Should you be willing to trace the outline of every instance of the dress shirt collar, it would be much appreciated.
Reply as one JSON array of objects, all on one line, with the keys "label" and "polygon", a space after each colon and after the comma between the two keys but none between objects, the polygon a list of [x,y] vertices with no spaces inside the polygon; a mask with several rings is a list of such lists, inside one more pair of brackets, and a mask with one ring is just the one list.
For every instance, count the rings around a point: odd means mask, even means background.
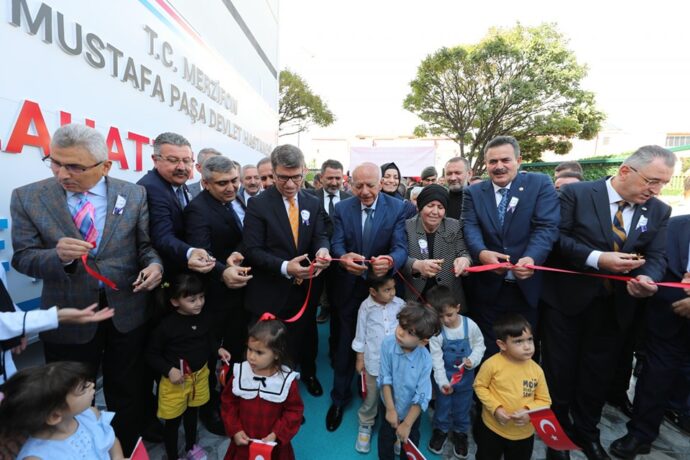
[{"label": "dress shirt collar", "polygon": [[[606,180],[606,184],[609,202],[610,205],[614,205],[618,206],[618,202],[624,199],[620,195],[615,189],[612,184],[612,176]],[[628,202],[630,209],[634,208],[635,204]]]},{"label": "dress shirt collar", "polygon": [[[98,196],[106,198],[107,194],[107,188],[106,179],[104,175],[93,187],[85,193]],[[77,193],[75,192],[67,191],[67,199],[69,199]]]},{"label": "dress shirt collar", "polygon": [[492,182],[492,184],[494,191],[495,194],[499,193],[499,190],[504,188],[508,190],[510,190],[511,184],[512,186],[512,181],[503,187],[499,186]]},{"label": "dress shirt collar", "polygon": [[[369,208],[370,208],[375,211],[379,197],[381,192],[380,191],[371,207],[370,205]],[[364,212],[364,208],[365,209],[368,207],[366,206],[360,202],[361,211]]]}]

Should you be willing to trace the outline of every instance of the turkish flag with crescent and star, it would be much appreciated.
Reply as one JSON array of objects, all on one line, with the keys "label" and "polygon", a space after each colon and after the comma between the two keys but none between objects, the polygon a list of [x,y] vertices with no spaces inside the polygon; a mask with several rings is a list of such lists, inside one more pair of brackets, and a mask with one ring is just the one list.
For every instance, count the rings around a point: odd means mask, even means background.
[{"label": "turkish flag with crescent and star", "polygon": [[408,459],[415,460],[426,460],[426,458],[420,451],[414,443],[409,439],[403,445],[403,449]]},{"label": "turkish flag with crescent and star", "polygon": [[544,408],[529,412],[530,420],[535,429],[537,434],[547,446],[555,450],[563,451],[568,450],[580,450],[580,448],[569,439],[562,428],[553,412],[550,408]]},{"label": "turkish flag with crescent and star", "polygon": [[249,460],[270,460],[272,455],[272,451],[276,443],[274,442],[265,442],[258,440],[252,439],[249,448]]}]

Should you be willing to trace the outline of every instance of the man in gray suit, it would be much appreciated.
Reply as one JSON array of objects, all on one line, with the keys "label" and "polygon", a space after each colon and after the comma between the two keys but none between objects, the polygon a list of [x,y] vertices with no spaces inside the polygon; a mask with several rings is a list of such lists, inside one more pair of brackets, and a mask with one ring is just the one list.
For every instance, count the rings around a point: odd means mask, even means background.
[{"label": "man in gray suit", "polygon": [[[205,148],[200,150],[197,154],[197,161],[195,165],[197,171],[201,176],[203,164],[209,157],[214,156],[223,155],[219,151],[213,148]],[[201,179],[199,181],[192,183],[187,187],[189,192],[194,199],[201,191],[202,182]]]},{"label": "man in gray suit", "polygon": [[[143,362],[140,358],[143,350],[146,330],[144,326],[148,316],[147,293],[159,284],[162,276],[162,262],[150,242],[146,193],[143,187],[108,177],[111,166],[103,136],[97,130],[84,126],[72,124],[59,128],[52,138],[50,156],[43,158],[55,177],[14,189],[11,199],[13,254],[12,265],[18,272],[43,280],[42,307],[70,305],[83,308],[98,301],[100,309],[108,306],[116,310],[113,318],[98,324],[62,325],[56,330],[42,333],[46,361],[72,360],[90,364],[94,377],[102,364],[104,393],[108,409],[117,413],[112,424],[126,454],[130,453],[142,428],[141,399],[143,387]],[[111,289],[87,273],[80,260],[85,255],[88,266],[116,284],[117,290]]]}]

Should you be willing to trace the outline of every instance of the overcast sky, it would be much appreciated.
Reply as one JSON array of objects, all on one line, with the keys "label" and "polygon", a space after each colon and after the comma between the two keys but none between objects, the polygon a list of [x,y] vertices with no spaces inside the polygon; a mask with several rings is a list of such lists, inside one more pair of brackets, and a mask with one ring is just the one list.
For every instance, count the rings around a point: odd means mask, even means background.
[{"label": "overcast sky", "polygon": [[347,137],[362,134],[382,136],[410,134],[418,120],[401,106],[421,60],[441,47],[478,42],[491,27],[513,27],[518,21],[527,26],[553,21],[566,37],[579,62],[589,66],[589,74],[583,86],[595,92],[598,107],[608,113],[607,123],[629,132],[690,132],[690,9],[684,1],[600,1],[583,0],[576,2],[550,1],[462,1],[352,0],[346,1],[280,0],[280,66],[299,73],[327,103],[338,119],[331,128],[311,130],[313,137]]}]

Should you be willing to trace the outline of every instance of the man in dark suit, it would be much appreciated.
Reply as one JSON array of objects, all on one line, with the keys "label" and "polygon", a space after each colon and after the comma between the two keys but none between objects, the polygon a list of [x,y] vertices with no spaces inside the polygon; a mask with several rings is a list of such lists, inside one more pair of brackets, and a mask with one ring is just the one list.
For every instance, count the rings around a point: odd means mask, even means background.
[{"label": "man in dark suit", "polygon": [[[202,148],[197,154],[197,158],[195,168],[201,176],[202,168],[204,161],[212,156],[223,155],[215,149],[211,148]],[[188,185],[188,190],[191,195],[192,199],[196,197],[200,193],[202,189],[202,183],[201,179],[198,181]]]},{"label": "man in dark suit", "polygon": [[[335,207],[332,247],[333,255],[341,260],[336,269],[335,295],[333,308],[338,316],[339,327],[337,351],[334,357],[334,384],[331,393],[332,404],[327,414],[326,425],[329,431],[335,431],[341,423],[344,408],[352,397],[351,387],[355,369],[354,353],[352,349],[358,311],[361,303],[368,295],[367,277],[394,273],[405,265],[408,256],[405,228],[405,208],[403,200],[381,193],[381,172],[379,167],[372,163],[363,163],[355,168],[352,175],[352,192],[356,196],[338,203]],[[365,265],[361,260],[372,260]]]},{"label": "man in dark suit", "polygon": [[262,187],[262,190],[266,190],[274,184],[274,173],[272,165],[271,158],[265,157],[258,161],[256,166],[260,179]]},{"label": "man in dark suit", "polygon": [[[663,279],[666,265],[664,255],[667,223],[671,208],[656,198],[663,186],[671,180],[676,159],[674,154],[658,146],[647,146],[639,149],[621,165],[616,176],[596,181],[571,184],[561,190],[561,212],[560,237],[551,259],[554,266],[593,273],[628,274],[634,278],[625,284],[593,277],[548,274],[545,282],[542,337],[543,341],[543,364],[553,402],[552,407],[560,422],[590,459],[609,459],[600,442],[597,426],[622,348],[631,329],[639,299],[653,295],[658,289],[651,281]],[[548,458],[568,458],[568,452],[548,451]]]},{"label": "man in dark suit", "polygon": [[185,185],[190,174],[193,161],[191,145],[187,139],[177,133],[163,133],[154,140],[154,153],[152,157],[155,167],[136,183],[146,188],[150,215],[150,234],[154,247],[162,257],[164,265],[166,278],[170,279],[186,268],[203,273],[210,271],[215,266],[215,262],[204,249],[194,248],[184,241],[185,235],[183,216],[183,210],[192,198]]},{"label": "man in dark suit", "polygon": [[498,316],[508,312],[519,313],[525,317],[536,331],[538,315],[537,308],[542,285],[542,275],[524,265],[539,265],[544,262],[558,236],[559,209],[557,196],[550,179],[544,174],[518,174],[521,157],[517,141],[511,136],[499,136],[490,141],[485,148],[485,161],[490,180],[471,186],[466,190],[462,217],[464,221],[464,234],[472,259],[483,265],[511,261],[516,267],[508,271],[504,269],[470,275],[475,278],[469,287],[468,300],[473,318],[484,333],[487,357],[498,351],[493,330],[493,323]]},{"label": "man in dark suit", "polygon": [[446,211],[446,217],[454,218],[459,220],[461,215],[463,200],[463,193],[464,189],[467,185],[470,172],[470,166],[468,160],[460,156],[451,158],[445,165],[444,170],[444,175],[449,192],[449,205]]},{"label": "man in dark suit", "polygon": [[261,182],[257,167],[252,164],[243,165],[241,172],[241,185],[238,193],[238,197],[246,207],[251,199],[256,196],[261,192]]},{"label": "man in dark suit", "polygon": [[[611,453],[621,458],[630,458],[650,452],[652,442],[656,439],[665,411],[678,379],[687,378],[682,371],[690,369],[690,284],[686,290],[663,287],[650,299],[646,309],[645,325],[647,330],[646,343],[646,362],[635,388],[635,398],[633,406],[633,415],[627,425],[628,433],[611,444]],[[690,283],[690,269],[689,261],[690,243],[690,214],[669,219],[666,248],[667,266],[663,281]]]},{"label": "man in dark suit", "polygon": [[[306,300],[310,279],[317,276],[330,264],[329,243],[326,232],[325,215],[317,199],[311,194],[299,188],[303,179],[304,158],[301,150],[291,145],[282,145],[275,148],[271,155],[272,168],[275,180],[274,185],[252,199],[245,216],[244,227],[244,240],[246,261],[252,268],[254,279],[248,284],[245,295],[245,308],[251,312],[255,321],[264,313],[269,312],[281,319],[288,319],[297,313]],[[324,392],[316,376],[317,332],[315,319],[317,298],[311,295],[304,315],[294,322],[286,323],[290,348],[293,360],[301,367],[301,379],[311,394],[317,396]],[[310,261],[314,263],[314,267],[310,269]]]},{"label": "man in dark suit", "polygon": [[[71,123],[60,128],[52,136],[50,156],[44,159],[55,177],[21,187],[13,191],[11,201],[13,253],[12,265],[21,273],[43,280],[41,306],[66,305],[84,308],[98,301],[99,308],[112,307],[115,311],[113,318],[98,324],[62,325],[55,330],[41,334],[46,362],[66,360],[84,362],[91,366],[94,378],[102,364],[104,393],[108,409],[116,413],[112,424],[126,454],[130,453],[143,429],[140,403],[144,389],[142,352],[145,348],[148,292],[161,282],[162,264],[150,241],[146,193],[142,187],[106,176],[111,166],[104,137],[95,129]],[[84,255],[89,266],[116,284],[118,290],[111,289],[88,274],[79,259]]]},{"label": "man in dark suit", "polygon": [[[231,353],[233,362],[243,361],[247,330],[248,318],[243,306],[243,291],[238,289],[243,287],[251,277],[248,273],[250,268],[238,266],[242,260],[242,224],[232,206],[239,183],[238,171],[233,161],[223,155],[210,156],[203,164],[202,171],[203,190],[184,210],[186,241],[192,246],[203,249],[215,257],[215,264],[212,270],[204,275],[206,284],[204,309],[212,316],[213,332],[217,343],[221,343]],[[214,350],[209,356],[209,386],[211,390],[211,397],[207,411],[218,411],[220,404],[219,394],[216,390],[216,379],[215,374],[217,355]],[[207,417],[214,420],[219,413]]]},{"label": "man in dark suit", "polygon": [[[329,159],[324,162],[321,167],[320,183],[322,187],[312,191],[319,200],[325,213],[327,214],[327,232],[329,239],[333,233],[333,228],[332,215],[335,213],[334,208],[337,203],[351,197],[351,194],[342,190],[343,176],[343,167],[342,163],[336,160]],[[329,280],[334,272],[331,267],[324,275],[322,282],[326,295],[321,297],[321,311],[317,319],[317,323],[322,323],[327,321],[330,315],[330,307],[332,296],[332,289],[329,288]],[[335,340],[336,335],[334,329],[336,321],[331,323],[331,327],[329,340]],[[330,342],[333,349],[335,344]]]}]

